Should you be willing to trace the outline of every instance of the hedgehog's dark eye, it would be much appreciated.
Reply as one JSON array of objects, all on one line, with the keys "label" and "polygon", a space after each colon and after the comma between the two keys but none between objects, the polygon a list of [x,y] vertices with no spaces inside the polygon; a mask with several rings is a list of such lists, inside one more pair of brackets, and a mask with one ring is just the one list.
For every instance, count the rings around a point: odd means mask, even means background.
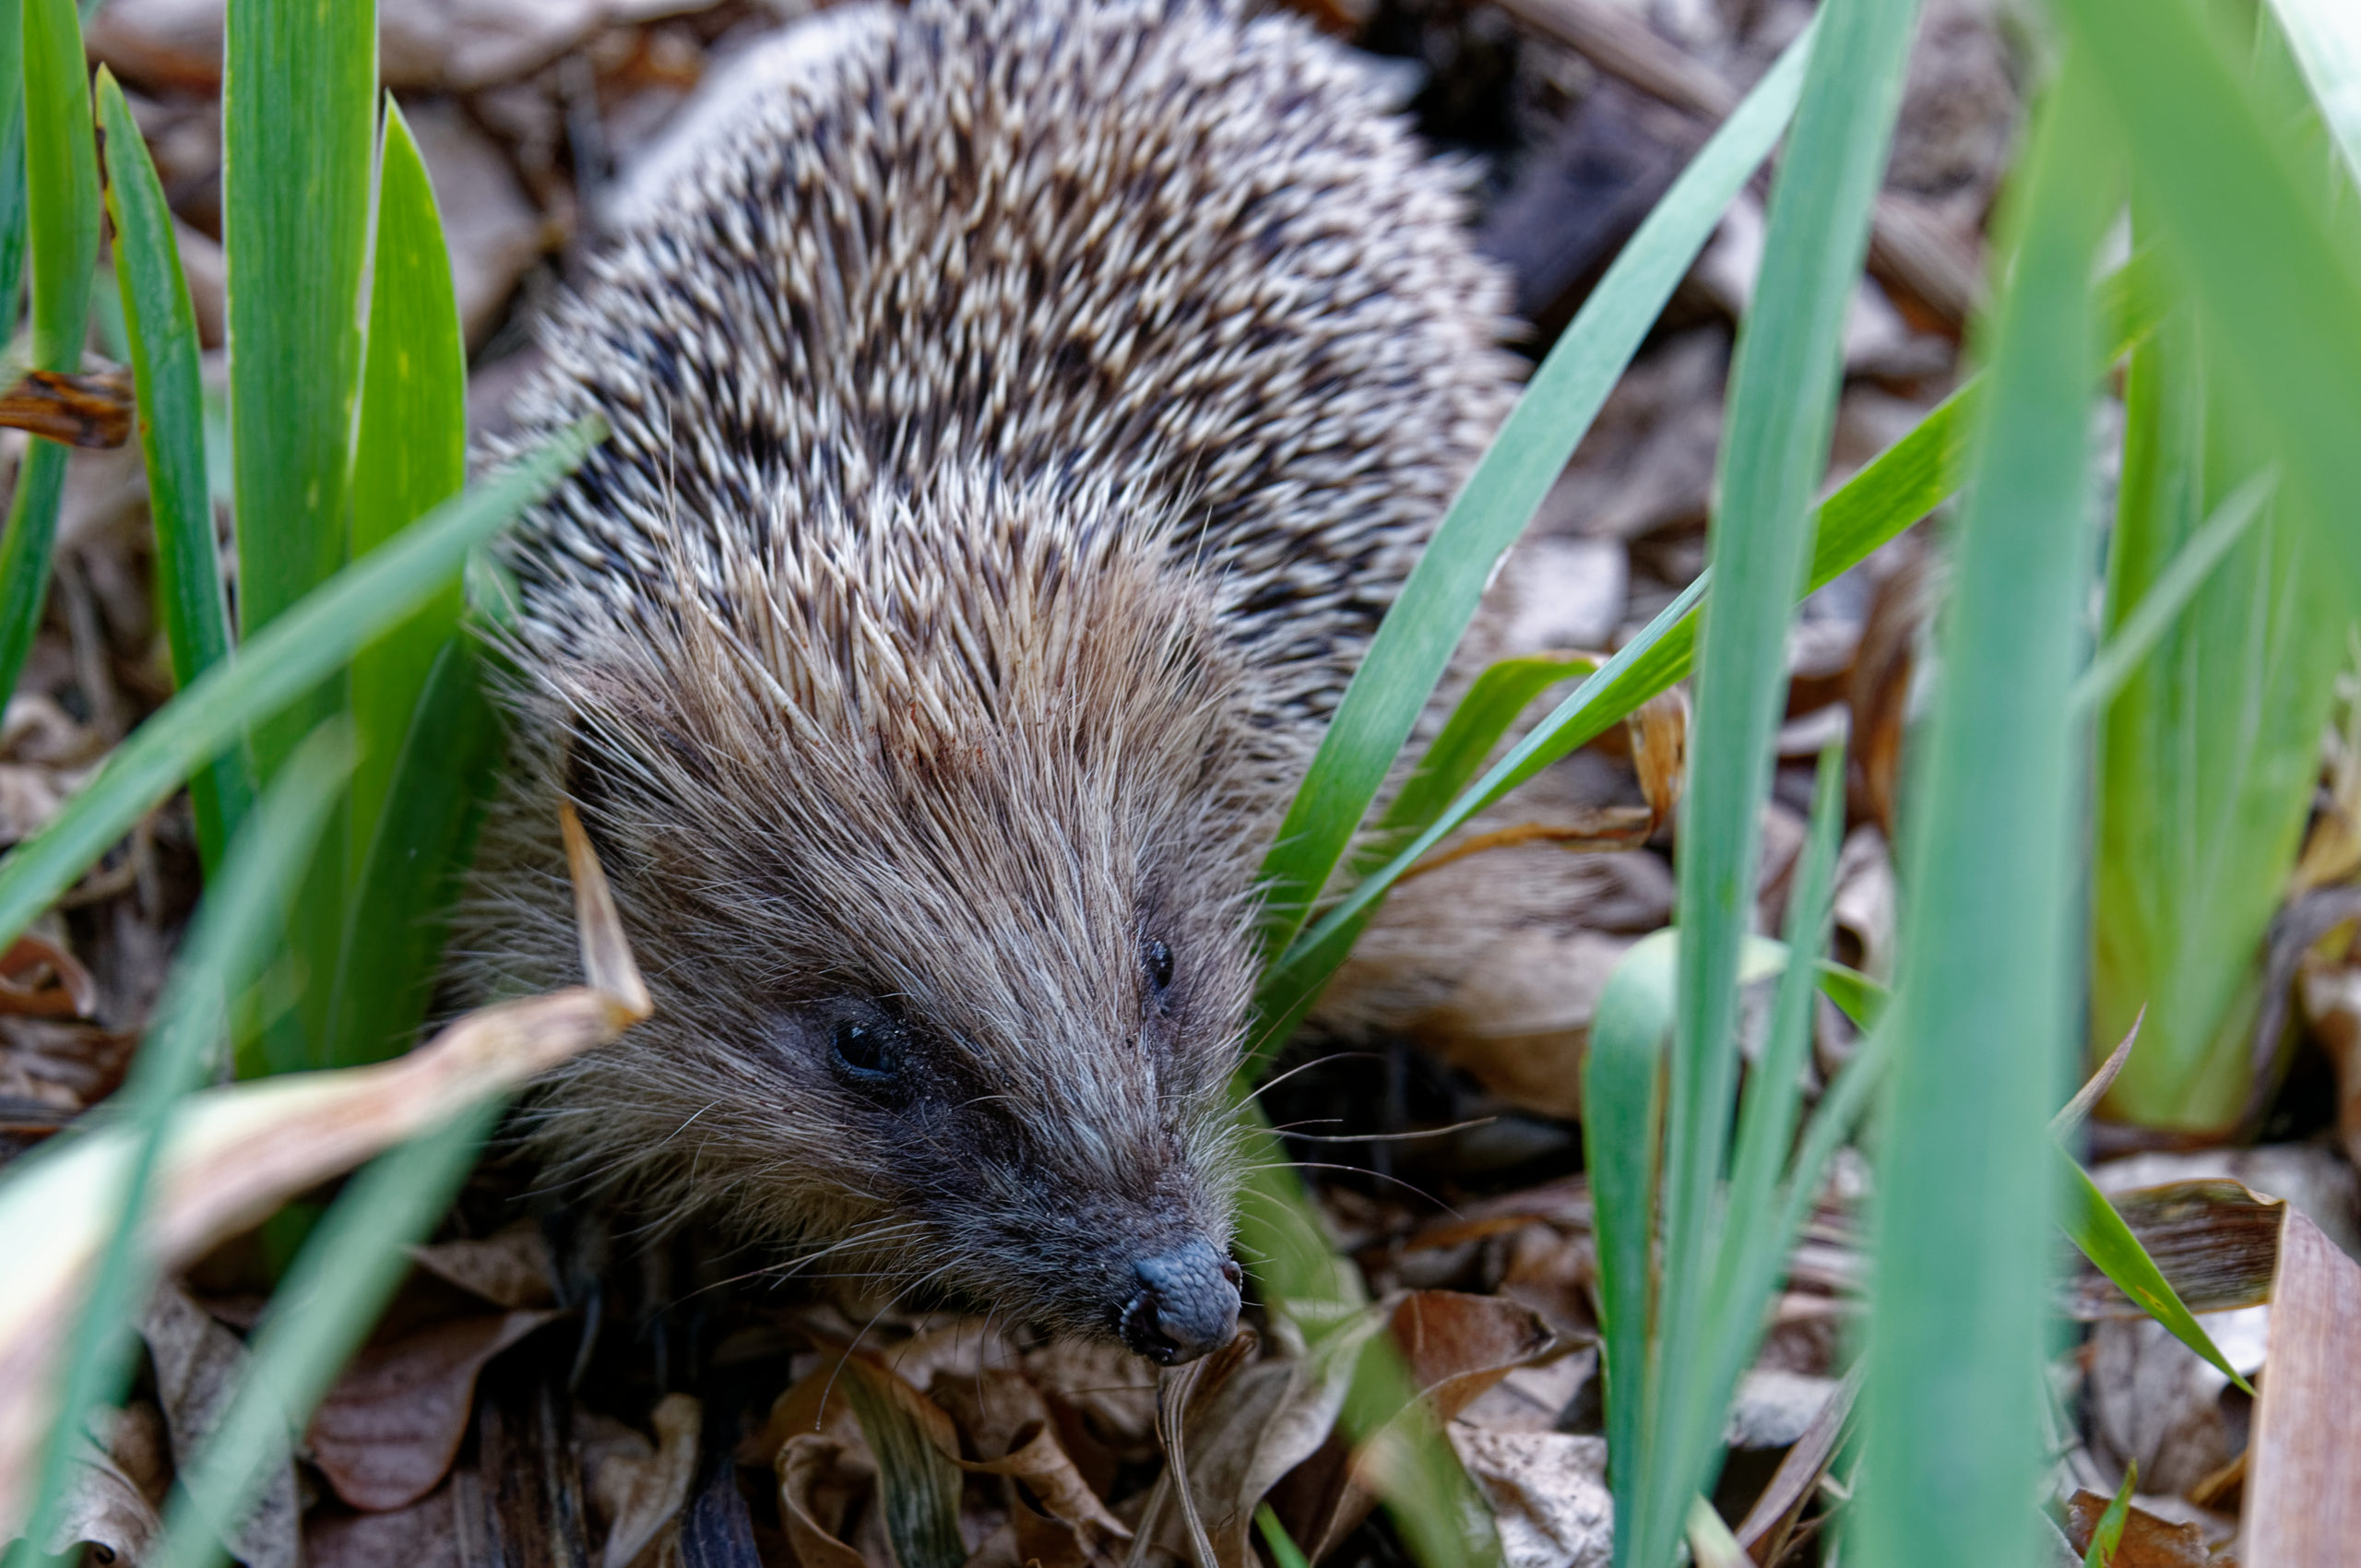
[{"label": "hedgehog's dark eye", "polygon": [[898,1070],[898,1055],[890,1028],[875,1022],[849,1018],[839,1021],[833,1030],[833,1046],[836,1068],[849,1080],[866,1086],[879,1086],[892,1081]]},{"label": "hedgehog's dark eye", "polygon": [[1147,975],[1158,993],[1169,988],[1173,979],[1174,960],[1171,951],[1162,940],[1151,938],[1146,944],[1143,955]]}]

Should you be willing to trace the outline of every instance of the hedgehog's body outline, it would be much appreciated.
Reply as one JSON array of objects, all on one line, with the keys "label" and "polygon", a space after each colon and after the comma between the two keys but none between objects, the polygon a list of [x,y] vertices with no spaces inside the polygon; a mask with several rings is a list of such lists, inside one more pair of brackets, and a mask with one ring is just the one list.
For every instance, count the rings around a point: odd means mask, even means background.
[{"label": "hedgehog's body outline", "polygon": [[[1462,174],[1425,159],[1349,55],[1287,18],[1240,18],[1225,0],[919,0],[757,101],[552,317],[549,366],[518,398],[509,451],[593,410],[614,433],[502,546],[516,581],[517,740],[455,943],[463,985],[479,995],[564,984],[574,973],[552,797],[573,794],[604,850],[659,1011],[621,1046],[577,1060],[535,1098],[523,1124],[558,1173],[630,1188],[657,1215],[715,1210],[753,1235],[824,1244],[891,1224],[856,1260],[897,1284],[926,1277],[1052,1328],[1103,1331],[1133,1287],[1115,1245],[1227,1244],[1234,1187],[1225,1083],[1250,991],[1252,864],[1379,618],[1513,396],[1501,281],[1464,238]],[[893,1029],[906,1057],[891,1112],[802,1059],[854,1009]],[[1169,937],[1180,967],[1169,992],[1140,979],[1142,944]]]}]

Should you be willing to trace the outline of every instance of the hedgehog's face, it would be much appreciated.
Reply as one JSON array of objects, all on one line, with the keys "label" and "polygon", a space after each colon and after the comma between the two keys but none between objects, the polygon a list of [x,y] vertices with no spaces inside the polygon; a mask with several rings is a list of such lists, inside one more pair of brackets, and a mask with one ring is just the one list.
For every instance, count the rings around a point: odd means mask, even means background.
[{"label": "hedgehog's face", "polygon": [[[1110,1335],[1157,1360],[1181,1360],[1228,1340],[1239,1307],[1238,1271],[1227,1257],[1237,1180],[1228,1083],[1253,982],[1248,897],[1266,790],[1248,765],[1243,672],[1199,586],[1069,517],[992,529],[974,548],[1016,553],[966,568],[1002,591],[987,602],[911,603],[919,572],[941,569],[954,523],[935,524],[925,562],[880,562],[871,539],[816,566],[811,540],[797,562],[834,595],[809,628],[753,628],[732,647],[662,649],[678,667],[626,682],[610,668],[574,702],[565,780],[599,845],[657,1002],[657,1016],[611,1051],[585,1057],[549,1094],[543,1144],[677,1210],[720,1209],[759,1238],[792,1243],[812,1277],[863,1277],[885,1293],[943,1294],[1065,1333]],[[722,677],[747,645],[811,652],[740,685]]]},{"label": "hedgehog's face", "polygon": [[780,1006],[764,1020],[754,1065],[826,1115],[844,1141],[825,1165],[845,1188],[861,1187],[886,1200],[839,1235],[813,1235],[822,1245],[851,1243],[837,1259],[876,1271],[890,1287],[919,1287],[1068,1333],[1111,1335],[1157,1362],[1183,1361],[1229,1340],[1239,1308],[1239,1268],[1228,1259],[1232,1178],[1225,1082],[1234,1063],[1243,954],[1226,922],[1168,918],[1108,946],[1101,973],[1076,977],[1063,942],[1026,941],[1022,921],[1008,919],[989,957],[949,932],[940,954],[913,953],[900,981],[844,990]]}]

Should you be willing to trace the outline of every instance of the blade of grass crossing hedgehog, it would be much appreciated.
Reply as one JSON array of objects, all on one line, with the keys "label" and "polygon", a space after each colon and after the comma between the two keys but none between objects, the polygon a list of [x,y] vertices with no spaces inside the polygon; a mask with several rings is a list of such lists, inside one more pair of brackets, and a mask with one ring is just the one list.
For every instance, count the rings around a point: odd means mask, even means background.
[{"label": "blade of grass crossing hedgehog", "polygon": [[352,886],[331,992],[329,1056],[339,1064],[379,1060],[409,1048],[426,1016],[453,902],[500,756],[503,728],[499,712],[483,688],[481,655],[469,638],[448,637],[430,671],[397,756],[373,841]]},{"label": "blade of grass crossing hedgehog", "polygon": [[[203,400],[196,324],[161,184],[118,84],[102,66],[96,86],[103,148],[106,208],[113,227],[113,254],[133,372],[140,438],[157,545],[158,587],[175,683],[183,688],[229,655],[231,643],[205,454]],[[254,799],[251,761],[239,745],[191,777],[190,787],[201,858],[208,872],[219,870],[226,845]]]},{"label": "blade of grass crossing hedgehog", "polygon": [[204,1082],[223,1047],[230,1000],[253,982],[276,950],[289,899],[351,765],[351,742],[341,720],[324,725],[293,754],[208,888],[125,1087],[110,1104],[136,1142],[115,1227],[101,1253],[74,1329],[54,1423],[25,1534],[31,1542],[48,1541],[64,1503],[69,1464],[89,1413],[119,1401],[129,1372],[130,1326],[154,1282],[154,1265],[138,1245],[172,1114],[177,1103]]},{"label": "blade of grass crossing hedgehog", "polygon": [[[1309,1010],[1377,904],[1403,873],[1469,818],[1561,756],[1599,735],[1690,672],[1696,631],[1695,607],[1706,594],[1710,569],[1678,600],[1531,731],[1519,746],[1423,825],[1398,801],[1385,825],[1418,836],[1321,916],[1269,969],[1257,1007],[1256,1047],[1245,1071],[1255,1075]],[[1970,381],[1825,500],[1819,509],[1809,589],[1823,587],[1948,499],[1958,486],[1979,382]],[[2111,274],[2099,289],[2099,309],[2108,327],[2108,363],[2145,339],[2165,306],[2155,262],[2143,254]]]},{"label": "blade of grass crossing hedgehog", "polygon": [[[101,222],[88,78],[79,26],[71,0],[20,0],[23,98],[26,131],[26,225],[31,278],[32,368],[68,373],[78,371]],[[0,693],[12,693],[37,629],[46,591],[68,449],[53,442],[37,438],[28,443],[0,542]]]},{"label": "blade of grass crossing hedgehog", "polygon": [[1812,33],[1799,38],[1692,160],[1616,259],[1572,324],[1536,371],[1509,418],[1452,505],[1379,630],[1342,700],[1264,863],[1266,951],[1276,956],[1291,944],[1379,790],[1451,657],[1497,562],[1515,540],[1733,198],[1773,147],[1792,111]]},{"label": "blade of grass crossing hedgehog", "polygon": [[2012,180],[2003,215],[2015,256],[1990,341],[1983,426],[1954,542],[1940,684],[1925,739],[1906,837],[1902,980],[1888,1023],[1893,1044],[1879,1163],[1869,1371],[1863,1396],[1866,1488],[1851,1548],[1868,1564],[1978,1565],[2033,1558],[2035,1518],[2024,1505],[2040,1471],[2054,1177],[2046,1123],[2063,1093],[2074,1035],[2069,882],[2077,766],[2069,697],[2093,569],[2089,406],[2101,343],[2085,279],[2118,197],[2110,134],[2078,52],[2070,52]]},{"label": "blade of grass crossing hedgehog", "polygon": [[[466,458],[466,362],[451,265],[428,172],[398,107],[386,98],[378,174],[378,201],[352,492],[350,555],[357,560],[454,493],[464,484]],[[362,753],[354,776],[346,849],[348,882],[360,878],[412,718],[436,660],[457,634],[464,598],[456,580],[440,590],[410,618],[356,656],[350,671],[350,707]],[[421,875],[440,877],[440,862],[421,866]]]},{"label": "blade of grass crossing hedgehog", "polygon": [[114,750],[98,774],[42,831],[0,858],[0,946],[12,940],[188,774],[218,754],[257,720],[279,711],[349,660],[355,649],[399,621],[461,570],[469,552],[540,497],[605,436],[595,418],[579,423],[503,471],[470,487],[362,562],[355,563],[244,645],[237,658],[211,670],[158,711]]}]

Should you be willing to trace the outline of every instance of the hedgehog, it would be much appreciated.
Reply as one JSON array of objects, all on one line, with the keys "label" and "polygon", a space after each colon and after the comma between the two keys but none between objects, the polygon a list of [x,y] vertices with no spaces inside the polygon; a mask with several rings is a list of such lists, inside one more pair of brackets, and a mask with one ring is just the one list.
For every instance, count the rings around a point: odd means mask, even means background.
[{"label": "hedgehog", "polygon": [[548,1173],[660,1220],[705,1219],[802,1269],[866,1281],[871,1297],[957,1302],[1052,1336],[1112,1337],[1156,1362],[1186,1361],[1233,1337],[1241,1299],[1229,1245],[1241,1176],[1232,1079],[1254,987],[1256,868],[1355,666],[1433,527],[1513,398],[1504,280],[1465,237],[1469,171],[1422,148],[1367,61],[1294,19],[1217,0],[919,0],[828,17],[829,34],[699,140],[544,326],[545,367],[516,398],[504,452],[595,413],[612,434],[507,537],[513,755],[486,826],[454,949],[462,989],[482,997],[568,984],[576,973],[557,818],[570,801],[599,853],[658,1006],[649,1023],[541,1084],[521,1112],[522,1138]]}]

